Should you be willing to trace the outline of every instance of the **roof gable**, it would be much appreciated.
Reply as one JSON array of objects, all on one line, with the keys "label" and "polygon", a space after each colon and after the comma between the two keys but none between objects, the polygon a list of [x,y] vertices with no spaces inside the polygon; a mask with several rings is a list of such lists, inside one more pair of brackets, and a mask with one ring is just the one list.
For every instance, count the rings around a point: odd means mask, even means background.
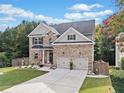
[{"label": "roof gable", "polygon": [[45,35],[50,31],[51,31],[55,34],[57,35],[60,34],[56,31],[57,30],[52,27],[49,27],[49,26],[43,23],[40,23],[28,36],[28,37],[33,36],[34,36],[38,35],[36,36],[41,35]]},{"label": "roof gable", "polygon": [[[63,43],[67,43],[65,44],[70,43],[77,43],[75,42],[79,43],[83,43],[88,42],[89,43],[93,43],[93,41],[86,37],[86,36],[82,34],[72,27],[71,27],[66,31],[58,38],[52,43],[55,44],[60,43],[58,44]],[[76,35],[76,40],[68,40],[67,36],[68,38],[68,35]]]}]

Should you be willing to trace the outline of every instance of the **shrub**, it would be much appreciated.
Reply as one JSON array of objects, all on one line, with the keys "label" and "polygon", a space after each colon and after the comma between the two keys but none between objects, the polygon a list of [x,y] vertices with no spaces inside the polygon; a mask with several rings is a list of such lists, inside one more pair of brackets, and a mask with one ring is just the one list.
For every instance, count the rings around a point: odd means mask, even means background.
[{"label": "shrub", "polygon": [[70,62],[70,70],[74,69],[73,68],[73,62]]},{"label": "shrub", "polygon": [[71,59],[70,64],[70,70],[74,69],[73,68],[73,63]]},{"label": "shrub", "polygon": [[0,67],[5,67],[10,65],[9,62],[8,58],[4,55],[0,55]]},{"label": "shrub", "polygon": [[121,69],[124,70],[124,57],[122,57],[121,60]]}]

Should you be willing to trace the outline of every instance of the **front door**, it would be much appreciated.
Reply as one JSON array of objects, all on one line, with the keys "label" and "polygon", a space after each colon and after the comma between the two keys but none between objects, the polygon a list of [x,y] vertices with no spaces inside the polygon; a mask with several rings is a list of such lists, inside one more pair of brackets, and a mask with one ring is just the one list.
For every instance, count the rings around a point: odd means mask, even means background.
[{"label": "front door", "polygon": [[54,51],[50,50],[49,55],[49,61],[52,65],[53,63],[53,52]]}]

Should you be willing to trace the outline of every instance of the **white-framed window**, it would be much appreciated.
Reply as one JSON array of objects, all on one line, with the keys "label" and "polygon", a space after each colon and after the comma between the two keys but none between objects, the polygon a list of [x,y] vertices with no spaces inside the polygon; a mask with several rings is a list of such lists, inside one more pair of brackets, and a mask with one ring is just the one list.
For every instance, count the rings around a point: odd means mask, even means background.
[{"label": "white-framed window", "polygon": [[41,37],[33,37],[32,40],[32,44],[34,45],[39,44],[43,44],[43,38]]},{"label": "white-framed window", "polygon": [[41,36],[39,39],[39,44],[43,44],[43,38]]},{"label": "white-framed window", "polygon": [[67,40],[76,40],[76,35],[74,34],[70,35],[69,34],[67,38],[69,39]]}]

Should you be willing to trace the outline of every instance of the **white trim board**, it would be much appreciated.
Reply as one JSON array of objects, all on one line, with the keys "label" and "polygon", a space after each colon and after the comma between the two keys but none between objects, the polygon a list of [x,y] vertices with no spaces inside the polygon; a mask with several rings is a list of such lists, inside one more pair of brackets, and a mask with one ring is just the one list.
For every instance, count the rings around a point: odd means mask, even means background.
[{"label": "white trim board", "polygon": [[93,45],[95,43],[60,43],[58,44],[52,44],[55,45],[86,45],[90,44]]}]

